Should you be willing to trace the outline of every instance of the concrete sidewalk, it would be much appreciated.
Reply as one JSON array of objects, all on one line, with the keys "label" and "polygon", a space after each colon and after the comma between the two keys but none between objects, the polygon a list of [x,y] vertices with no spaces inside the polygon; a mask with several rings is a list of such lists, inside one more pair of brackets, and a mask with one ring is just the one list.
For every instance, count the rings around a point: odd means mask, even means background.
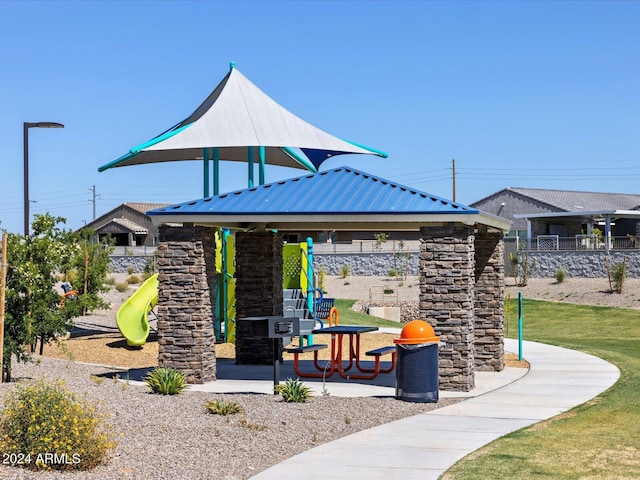
[{"label": "concrete sidewalk", "polygon": [[[360,478],[392,480],[423,480],[436,479],[452,465],[469,453],[506,434],[557,415],[589,400],[613,385],[620,376],[616,367],[596,357],[572,350],[531,342],[524,342],[523,353],[532,366],[525,376],[511,369],[497,374],[476,373],[476,382],[479,386],[468,400],[430,412],[403,419],[354,434],[306,451],[268,469],[252,478],[257,480],[274,479],[295,479]],[[505,350],[513,352],[518,350],[517,341],[506,339]],[[354,390],[360,388],[350,383]]]}]

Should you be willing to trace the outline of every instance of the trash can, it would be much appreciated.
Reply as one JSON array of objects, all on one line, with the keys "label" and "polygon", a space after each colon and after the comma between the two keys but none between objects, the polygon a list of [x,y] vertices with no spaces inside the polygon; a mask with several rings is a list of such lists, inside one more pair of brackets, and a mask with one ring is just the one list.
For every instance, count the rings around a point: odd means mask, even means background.
[{"label": "trash can", "polygon": [[411,402],[434,403],[438,402],[439,396],[438,352],[439,337],[435,336],[433,328],[426,322],[422,320],[413,320],[405,325],[401,332],[400,337],[393,340],[396,345],[396,399]]}]

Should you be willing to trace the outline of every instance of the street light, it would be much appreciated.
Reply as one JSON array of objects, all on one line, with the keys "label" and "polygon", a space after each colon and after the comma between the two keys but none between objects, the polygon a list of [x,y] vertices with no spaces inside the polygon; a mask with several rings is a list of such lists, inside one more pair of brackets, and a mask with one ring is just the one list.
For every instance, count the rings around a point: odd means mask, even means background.
[{"label": "street light", "polygon": [[28,133],[28,128],[64,128],[63,124],[52,122],[35,122],[37,123],[23,122],[23,137],[24,145],[23,143],[24,161],[24,235],[28,237],[29,231],[29,171]]}]

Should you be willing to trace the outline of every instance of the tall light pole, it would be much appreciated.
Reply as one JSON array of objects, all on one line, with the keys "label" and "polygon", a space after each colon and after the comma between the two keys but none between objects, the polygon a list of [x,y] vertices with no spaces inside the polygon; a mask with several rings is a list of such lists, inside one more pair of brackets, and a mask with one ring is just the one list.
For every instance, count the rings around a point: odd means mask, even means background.
[{"label": "tall light pole", "polygon": [[24,172],[24,235],[28,237],[29,231],[29,166],[28,137],[28,128],[64,128],[63,124],[52,122],[35,122],[37,123],[23,122],[23,132]]}]

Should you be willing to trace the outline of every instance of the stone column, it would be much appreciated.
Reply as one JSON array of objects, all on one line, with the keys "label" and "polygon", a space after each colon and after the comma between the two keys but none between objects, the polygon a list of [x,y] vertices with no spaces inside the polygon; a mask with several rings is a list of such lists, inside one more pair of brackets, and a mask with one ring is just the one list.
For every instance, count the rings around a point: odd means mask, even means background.
[{"label": "stone column", "polygon": [[202,243],[205,266],[206,276],[210,301],[212,308],[216,305],[216,298],[215,294],[216,290],[215,243],[215,236],[216,228],[212,227],[192,226],[194,225],[178,227],[174,226],[162,225],[159,229],[160,242],[166,242],[170,241],[179,242],[194,242],[198,241]]},{"label": "stone column", "polygon": [[504,367],[504,266],[504,241],[502,232],[490,233],[483,229],[476,233],[475,240],[475,315],[474,332],[475,336],[474,347],[475,366],[477,371],[502,371]]},{"label": "stone column", "polygon": [[472,226],[448,223],[442,225],[426,226],[421,228],[420,266],[420,318],[430,323],[441,340],[445,345],[439,350],[439,381],[441,390],[468,391],[475,387],[473,342],[474,336],[474,236]]},{"label": "stone column", "polygon": [[[236,238],[236,364],[271,364],[273,360],[273,340],[251,336],[251,327],[248,322],[243,322],[242,318],[246,317],[282,315],[283,295],[283,279],[282,234],[270,232],[254,233],[237,232]],[[277,342],[282,345],[280,338]]]},{"label": "stone column", "polygon": [[158,363],[160,367],[169,367],[177,369],[186,375],[188,383],[202,383],[215,380],[216,371],[215,354],[215,340],[209,291],[202,242],[182,242],[162,242],[157,249],[159,276],[158,314],[158,340],[159,348]]}]

